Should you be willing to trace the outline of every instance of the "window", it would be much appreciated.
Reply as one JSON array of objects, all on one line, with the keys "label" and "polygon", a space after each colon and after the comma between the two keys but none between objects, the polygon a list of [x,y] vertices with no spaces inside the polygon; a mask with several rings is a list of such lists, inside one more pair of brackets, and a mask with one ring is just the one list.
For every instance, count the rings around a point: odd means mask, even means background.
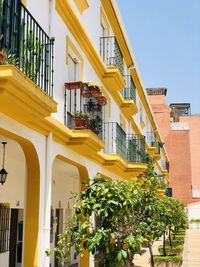
[{"label": "window", "polygon": [[69,37],[67,35],[66,42],[66,62],[68,65],[68,82],[75,81],[82,81],[83,79],[84,66],[83,59],[79,51],[72,41],[71,41]]},{"label": "window", "polygon": [[101,33],[101,37],[107,37],[109,36],[110,28],[107,17],[106,16],[102,8],[101,9],[100,17]]},{"label": "window", "polygon": [[6,204],[0,203],[0,253],[4,252],[9,251],[9,247],[10,233],[10,208],[8,204]]}]

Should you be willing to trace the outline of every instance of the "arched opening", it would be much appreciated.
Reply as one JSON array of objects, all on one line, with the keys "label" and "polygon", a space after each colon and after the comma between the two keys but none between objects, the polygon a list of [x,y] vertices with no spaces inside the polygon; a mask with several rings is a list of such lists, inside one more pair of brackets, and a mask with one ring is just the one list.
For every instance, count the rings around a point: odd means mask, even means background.
[{"label": "arched opening", "polygon": [[[38,266],[38,233],[39,211],[40,172],[38,159],[36,151],[32,143],[29,141],[17,135],[2,129],[0,129],[0,142],[7,142],[6,149],[5,167],[8,173],[7,179],[3,186],[0,186],[0,202],[3,210],[0,215],[0,231],[2,236],[0,238],[0,259],[1,265],[7,267]],[[0,155],[2,155],[2,146],[0,149]],[[5,216],[7,216],[5,222]]]},{"label": "arched opening", "polygon": [[[73,214],[73,207],[75,203],[74,199],[70,197],[72,197],[72,193],[78,193],[85,188],[83,182],[89,178],[88,175],[87,169],[83,166],[77,163],[62,156],[57,156],[54,161],[52,167],[52,183],[51,206],[51,220],[50,243],[50,247],[53,248],[56,244],[58,240],[58,235],[63,232],[64,227],[66,222],[70,220]],[[79,267],[77,266],[85,267],[89,267],[89,254],[85,253],[84,257],[80,259],[75,253],[72,249],[71,256],[65,264],[68,266]],[[56,267],[60,266],[58,261],[55,256],[56,255],[52,253],[50,261],[52,267]]]}]

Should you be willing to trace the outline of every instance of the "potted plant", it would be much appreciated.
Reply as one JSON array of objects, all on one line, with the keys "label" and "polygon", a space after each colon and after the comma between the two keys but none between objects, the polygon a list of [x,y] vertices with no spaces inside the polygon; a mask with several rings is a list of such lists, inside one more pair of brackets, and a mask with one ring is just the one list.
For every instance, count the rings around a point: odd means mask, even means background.
[{"label": "potted plant", "polygon": [[96,115],[98,116],[96,116],[93,118],[89,120],[89,127],[92,131],[98,135],[101,131],[102,129],[102,118],[101,120],[100,116]]},{"label": "potted plant", "polygon": [[91,92],[88,90],[84,88],[81,90],[81,95],[84,97],[90,97],[91,96]]},{"label": "potted plant", "polygon": [[99,87],[95,86],[90,86],[92,87],[89,87],[91,95],[92,96],[98,98],[99,97],[101,93]]},{"label": "potted plant", "polygon": [[75,123],[75,128],[87,128],[87,127],[89,116],[81,111],[80,112],[76,112],[74,115]]},{"label": "potted plant", "polygon": [[102,95],[101,94],[98,98],[98,102],[100,106],[102,106],[106,105],[107,101],[106,97]]}]

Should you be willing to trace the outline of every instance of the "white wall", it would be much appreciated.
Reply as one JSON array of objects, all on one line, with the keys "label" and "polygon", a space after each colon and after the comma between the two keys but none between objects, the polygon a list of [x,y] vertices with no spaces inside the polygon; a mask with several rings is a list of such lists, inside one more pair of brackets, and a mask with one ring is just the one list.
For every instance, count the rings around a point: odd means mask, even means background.
[{"label": "white wall", "polygon": [[187,208],[188,212],[188,217],[189,221],[192,219],[200,219],[200,202],[192,204],[189,204]]}]

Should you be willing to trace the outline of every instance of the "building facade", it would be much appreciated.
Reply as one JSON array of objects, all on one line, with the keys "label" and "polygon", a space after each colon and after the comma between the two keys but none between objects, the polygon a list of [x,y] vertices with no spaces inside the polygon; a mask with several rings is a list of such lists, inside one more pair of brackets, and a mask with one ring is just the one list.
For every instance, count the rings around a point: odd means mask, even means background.
[{"label": "building facade", "polygon": [[[0,138],[1,144],[0,155],[4,155],[5,163],[2,167],[8,174],[0,189],[0,265],[4,267],[59,266],[54,254],[49,257],[45,254],[46,249],[54,247],[57,241],[57,235],[63,231],[65,223],[72,215],[73,202],[70,192],[81,192],[84,182],[99,174],[117,180],[127,179],[141,175],[148,168],[145,160],[147,152],[155,157],[155,169],[157,174],[167,178],[168,174],[167,167],[168,157],[165,149],[162,145],[161,137],[143,85],[127,35],[115,0],[41,0],[29,0],[25,1],[15,0],[4,0],[0,8],[1,15],[0,88]],[[81,259],[73,252],[66,266],[77,263],[81,267],[94,266],[93,259],[86,252]]]},{"label": "building facade", "polygon": [[168,106],[166,103],[166,99],[167,89],[163,88],[148,88],[147,91],[155,116],[169,156],[170,162],[169,172],[170,180],[169,185],[172,190],[174,198],[182,200],[188,208],[189,219],[199,219],[200,215],[200,166],[199,162],[200,142],[200,115],[191,115],[190,107],[190,103],[173,103]]}]

